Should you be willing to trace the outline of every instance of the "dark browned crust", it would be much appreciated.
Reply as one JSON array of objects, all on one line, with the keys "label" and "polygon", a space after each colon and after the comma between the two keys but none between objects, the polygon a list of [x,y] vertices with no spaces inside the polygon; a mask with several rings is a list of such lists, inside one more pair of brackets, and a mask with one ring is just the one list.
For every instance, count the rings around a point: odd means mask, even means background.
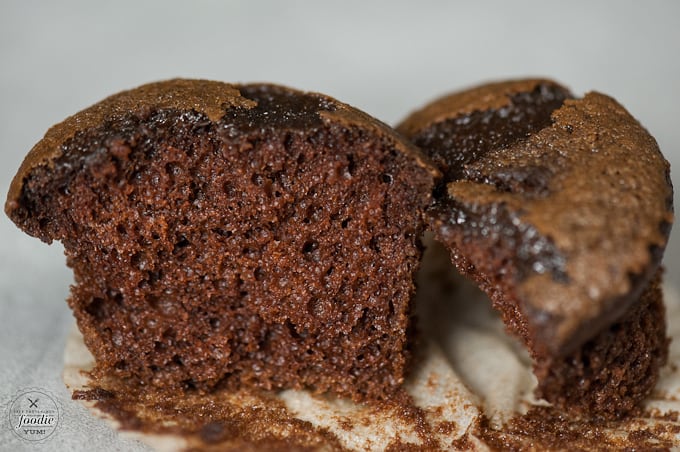
[{"label": "dark browned crust", "polygon": [[[445,176],[436,194],[436,203],[428,212],[429,222],[438,240],[450,248],[452,260],[460,272],[474,279],[493,301],[509,329],[523,339],[536,361],[538,379],[545,378],[553,360],[584,351],[581,346],[640,305],[638,300],[658,269],[673,219],[669,166],[651,135],[614,100],[596,92],[576,101],[564,87],[548,80],[522,80],[489,84],[442,98],[410,116],[398,128],[436,162]],[[612,403],[608,410],[589,399],[558,396],[565,380],[538,381],[544,396],[555,403],[619,414],[632,406],[622,399]],[[650,381],[655,381],[662,358],[648,368]],[[626,389],[633,405],[642,398],[632,386]],[[649,336],[664,335],[664,322],[657,322]],[[639,386],[646,394],[652,387],[647,381]],[[603,397],[607,390],[604,386],[594,397]],[[631,384],[638,378],[629,374]]]},{"label": "dark browned crust", "polygon": [[386,397],[400,386],[409,365],[411,301],[421,251],[422,211],[430,203],[433,179],[438,173],[419,151],[382,123],[329,97],[271,85],[232,85],[203,81],[175,80],[148,85],[111,97],[55,126],[27,157],[8,194],[7,213],[23,230],[46,241],[61,240],[76,280],[69,301],[88,346],[97,360],[95,375],[113,374],[163,388],[204,388],[250,385],[267,389],[308,387],[318,391],[330,391],[357,399]]}]

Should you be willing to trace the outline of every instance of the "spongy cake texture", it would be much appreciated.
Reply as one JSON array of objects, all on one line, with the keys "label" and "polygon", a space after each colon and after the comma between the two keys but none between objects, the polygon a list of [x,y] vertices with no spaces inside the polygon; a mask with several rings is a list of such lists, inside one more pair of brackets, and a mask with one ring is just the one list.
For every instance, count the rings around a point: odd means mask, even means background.
[{"label": "spongy cake texture", "polygon": [[401,384],[410,357],[409,342],[415,274],[420,260],[421,211],[429,204],[435,171],[415,148],[377,120],[331,98],[272,85],[235,85],[195,80],[172,80],[148,85],[113,96],[55,126],[27,157],[10,190],[5,210],[21,228],[45,241],[61,240],[76,278],[69,301],[100,374],[110,373],[162,388],[205,388],[243,384],[265,388],[306,387],[360,399],[387,396]]}]

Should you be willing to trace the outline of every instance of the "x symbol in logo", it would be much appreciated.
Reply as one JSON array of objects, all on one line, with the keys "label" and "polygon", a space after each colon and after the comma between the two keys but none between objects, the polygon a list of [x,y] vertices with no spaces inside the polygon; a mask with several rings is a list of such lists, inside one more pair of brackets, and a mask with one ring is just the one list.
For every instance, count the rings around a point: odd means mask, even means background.
[{"label": "x symbol in logo", "polygon": [[36,398],[35,401],[34,401],[27,397],[27,398],[30,403],[29,409],[30,408],[38,408],[37,403],[40,400]]}]

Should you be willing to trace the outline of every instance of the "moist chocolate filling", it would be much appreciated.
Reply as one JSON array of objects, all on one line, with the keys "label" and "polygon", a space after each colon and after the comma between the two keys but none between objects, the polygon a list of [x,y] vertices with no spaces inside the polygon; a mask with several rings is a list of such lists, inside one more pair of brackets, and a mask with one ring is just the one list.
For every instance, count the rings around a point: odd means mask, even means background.
[{"label": "moist chocolate filling", "polygon": [[484,242],[487,248],[494,249],[503,256],[507,271],[506,275],[511,276],[516,281],[521,281],[532,273],[548,273],[557,281],[568,283],[568,277],[565,270],[565,258],[550,239],[540,234],[532,225],[522,221],[520,216],[502,205],[494,206],[474,204],[466,205],[448,197],[440,201],[426,212],[431,223],[438,225],[437,235],[446,242],[453,229],[465,222],[465,228],[459,231],[458,240]]},{"label": "moist chocolate filling", "polygon": [[444,173],[444,181],[436,190],[437,202],[427,213],[431,220],[441,225],[440,234],[446,235],[447,225],[454,226],[465,224],[462,233],[462,240],[483,240],[487,247],[505,250],[503,259],[509,263],[507,267],[516,281],[520,281],[531,273],[550,273],[555,280],[567,282],[568,278],[564,270],[565,258],[549,238],[541,236],[533,226],[522,221],[521,217],[500,205],[464,204],[448,197],[446,193],[446,183],[462,179],[492,185],[498,190],[545,196],[552,171],[543,165],[527,165],[501,169],[492,173],[479,171],[474,165],[490,153],[505,149],[527,138],[533,133],[551,125],[551,114],[572,96],[563,88],[549,84],[540,84],[530,91],[517,93],[511,97],[508,105],[497,110],[477,111],[470,114],[448,119],[427,128],[413,138],[413,142],[427,152]]},{"label": "moist chocolate filling", "polygon": [[[562,106],[563,102],[572,96],[561,87],[540,83],[535,89],[513,95],[508,105],[496,110],[477,111],[442,121],[427,128],[412,138],[413,143],[425,151],[444,174],[443,185],[451,181],[470,178],[473,174],[467,169],[467,165],[480,159],[492,150],[506,148],[526,138],[532,133],[551,125],[551,113]],[[530,182],[534,179],[540,180],[544,177],[536,170],[528,174],[512,173],[498,176],[498,180],[485,182],[499,184],[515,179]]]},{"label": "moist chocolate filling", "polygon": [[271,85],[248,85],[240,89],[241,95],[246,98],[257,102],[256,106],[249,108],[233,108],[227,110],[222,120],[225,131],[233,136],[237,136],[243,133],[251,133],[263,128],[276,129],[303,130],[320,127],[322,123],[318,113],[322,111],[333,112],[337,110],[336,106],[326,98],[318,96],[301,96],[297,93]]}]

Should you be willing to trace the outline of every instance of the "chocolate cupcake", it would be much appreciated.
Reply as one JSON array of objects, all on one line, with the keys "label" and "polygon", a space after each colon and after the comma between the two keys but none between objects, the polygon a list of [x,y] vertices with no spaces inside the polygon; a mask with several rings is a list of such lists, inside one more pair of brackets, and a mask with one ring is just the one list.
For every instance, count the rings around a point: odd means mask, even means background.
[{"label": "chocolate cupcake", "polygon": [[329,97],[271,85],[235,85],[199,80],[172,80],[144,86],[112,96],[54,126],[27,156],[10,188],[5,211],[20,228],[46,242],[61,241],[76,278],[68,301],[96,363],[95,375],[114,375],[165,389],[244,385],[266,388],[310,388],[360,399],[386,397],[402,383],[408,362],[414,280],[421,253],[422,212],[430,203],[436,172],[418,150],[379,121]]},{"label": "chocolate cupcake", "polygon": [[477,282],[500,312],[508,329],[523,340],[535,361],[534,369],[539,381],[538,395],[573,412],[617,416],[630,410],[650,392],[667,355],[664,310],[659,286],[660,262],[673,221],[672,192],[668,164],[651,135],[614,99],[594,91],[577,100],[567,89],[549,80],[522,80],[488,84],[444,97],[411,114],[397,129],[430,156],[445,176],[435,191],[435,203],[427,212],[428,221],[438,240],[447,245],[457,269]]}]

